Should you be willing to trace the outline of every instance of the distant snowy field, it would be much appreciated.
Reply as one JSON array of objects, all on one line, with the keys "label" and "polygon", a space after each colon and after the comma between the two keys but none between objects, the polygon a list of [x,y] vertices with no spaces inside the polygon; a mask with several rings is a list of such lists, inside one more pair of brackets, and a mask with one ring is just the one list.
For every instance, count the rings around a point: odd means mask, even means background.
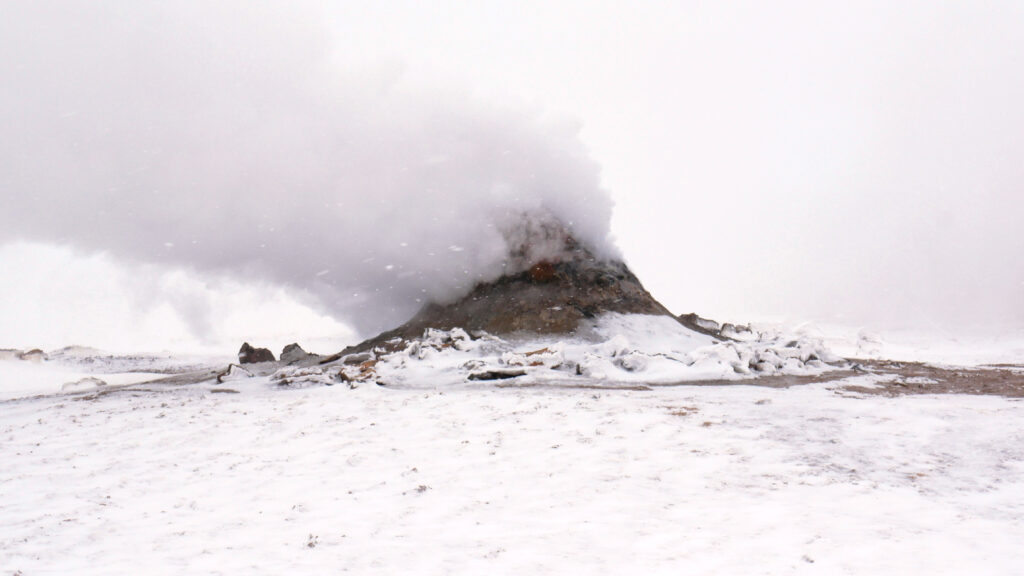
[{"label": "distant snowy field", "polygon": [[[208,384],[109,394],[90,400],[81,395],[59,394],[0,403],[0,572],[26,574],[242,574],[350,573],[691,574],[1019,574],[1024,554],[1024,402],[1004,398],[954,395],[887,398],[855,395],[824,384],[775,389],[741,385],[713,387],[681,386],[644,391],[531,388],[500,389],[484,384],[437,390],[337,386],[285,389],[255,378],[217,386]],[[0,361],[0,385],[25,377]]]}]

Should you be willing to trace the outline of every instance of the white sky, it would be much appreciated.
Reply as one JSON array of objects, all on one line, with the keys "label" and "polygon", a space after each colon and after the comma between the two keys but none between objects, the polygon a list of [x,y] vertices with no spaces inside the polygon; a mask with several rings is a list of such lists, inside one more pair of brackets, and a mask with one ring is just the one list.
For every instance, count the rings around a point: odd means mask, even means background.
[{"label": "white sky", "polygon": [[[471,93],[482,101],[528,107],[581,122],[581,139],[601,168],[601,182],[614,198],[613,231],[628,263],[657,298],[673,310],[739,321],[764,319],[819,320],[871,326],[1020,328],[1024,317],[1024,106],[1024,4],[1013,2],[706,3],[702,2],[630,3],[567,2],[449,3],[332,3],[325,35],[340,66]],[[56,346],[76,342],[121,349],[214,347],[260,335],[277,346],[293,339],[352,339],[345,327],[303,307],[276,288],[247,286],[124,265],[117,260],[18,242],[0,248],[0,346]],[[127,279],[149,278],[153,300],[143,299]],[[204,309],[206,326],[193,325]]]}]

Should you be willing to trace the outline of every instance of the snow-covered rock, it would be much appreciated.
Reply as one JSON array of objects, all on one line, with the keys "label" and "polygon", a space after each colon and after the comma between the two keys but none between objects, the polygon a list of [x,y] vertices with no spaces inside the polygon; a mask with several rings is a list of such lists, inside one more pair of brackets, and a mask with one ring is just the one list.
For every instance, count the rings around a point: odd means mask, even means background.
[{"label": "snow-covered rock", "polygon": [[107,386],[107,382],[101,379],[94,377],[86,377],[76,381],[66,383],[61,386],[61,392],[79,392]]},{"label": "snow-covered rock", "polygon": [[588,321],[576,335],[566,337],[542,336],[503,339],[482,333],[476,337],[459,328],[449,330],[427,329],[420,338],[406,340],[395,338],[369,351],[281,376],[293,384],[305,379],[312,383],[334,383],[340,374],[349,382],[372,382],[389,386],[422,387],[456,386],[486,379],[479,374],[516,373],[516,383],[529,384],[587,382],[654,384],[684,382],[690,380],[751,378],[771,374],[814,375],[831,369],[829,363],[840,360],[820,343],[804,337],[749,330],[736,330],[746,337],[746,341],[722,341],[689,329],[667,316],[609,313]]},{"label": "snow-covered rock", "polygon": [[248,370],[236,364],[230,364],[228,368],[217,376],[216,381],[221,383],[252,378],[254,374]]}]

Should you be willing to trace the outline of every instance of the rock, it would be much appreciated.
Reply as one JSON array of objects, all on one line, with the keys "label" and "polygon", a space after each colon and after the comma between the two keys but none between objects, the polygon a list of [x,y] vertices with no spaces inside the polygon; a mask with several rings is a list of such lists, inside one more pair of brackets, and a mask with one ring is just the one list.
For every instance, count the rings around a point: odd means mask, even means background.
[{"label": "rock", "polygon": [[219,384],[228,381],[250,378],[254,375],[253,374],[236,364],[230,364],[225,372],[219,373],[216,380]]},{"label": "rock", "polygon": [[479,381],[494,380],[509,379],[525,375],[527,373],[522,370],[493,370],[489,371],[473,373],[468,376],[468,380]]},{"label": "rock", "polygon": [[557,271],[555,267],[551,262],[546,261],[542,261],[530,267],[529,274],[530,280],[535,283],[544,283],[552,281],[556,277]]},{"label": "rock", "polygon": [[313,355],[303,350],[298,343],[293,343],[284,347],[280,355],[280,361],[289,364],[296,363],[305,360]]},{"label": "rock", "polygon": [[720,333],[722,337],[740,341],[749,341],[757,338],[757,334],[747,325],[735,325],[730,323],[726,323],[722,325]]},{"label": "rock", "polygon": [[69,382],[62,385],[61,391],[76,391],[89,390],[102,387],[107,386],[106,382],[98,378],[92,377],[86,377],[74,382]]},{"label": "rock", "polygon": [[692,330],[723,340],[733,339],[726,334],[727,327],[734,327],[730,324],[721,325],[716,321],[702,317],[695,313],[678,315],[676,319],[683,325]]},{"label": "rock", "polygon": [[35,363],[39,363],[47,359],[46,354],[42,350],[38,349],[34,349],[22,353],[18,356],[21,360]]},{"label": "rock", "polygon": [[644,354],[637,352],[632,352],[617,359],[619,366],[625,370],[631,372],[637,372],[644,371],[647,367],[648,363],[648,359]]},{"label": "rock", "polygon": [[254,348],[247,342],[242,345],[239,351],[238,356],[240,364],[244,364],[266,362],[274,362],[275,358],[272,352],[265,348]]},{"label": "rock", "polygon": [[360,352],[362,353],[348,354],[342,358],[342,363],[346,365],[358,365],[376,358],[372,352]]},{"label": "rock", "polygon": [[[414,317],[401,326],[341,351],[337,357],[383,348],[385,353],[394,352],[385,345],[398,339],[398,349],[404,349],[409,341],[430,339],[424,336],[426,330],[450,331],[458,327],[467,334],[484,333],[499,336],[527,333],[542,335],[570,335],[589,326],[587,321],[604,313],[637,314],[671,316],[670,312],[649,294],[637,278],[621,260],[605,258],[573,237],[570,228],[548,213],[524,214],[521,225],[503,231],[509,250],[503,277],[478,283],[461,298],[454,301],[437,301],[426,304]],[[451,342],[457,348],[472,345],[466,340],[461,343]]]}]

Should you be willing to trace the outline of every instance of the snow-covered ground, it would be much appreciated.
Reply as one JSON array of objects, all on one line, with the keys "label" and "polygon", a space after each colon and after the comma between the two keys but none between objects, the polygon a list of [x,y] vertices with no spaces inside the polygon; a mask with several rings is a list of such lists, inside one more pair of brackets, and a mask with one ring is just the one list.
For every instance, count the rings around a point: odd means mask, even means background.
[{"label": "snow-covered ground", "polygon": [[223,573],[640,573],[1017,574],[1024,558],[1024,403],[997,397],[851,397],[818,385],[778,390],[746,386],[665,388],[652,391],[464,388],[450,391],[397,390],[373,386],[281,389],[255,379],[236,385],[237,393],[213,393],[214,386],[183,387],[159,392],[124,392],[86,401],[66,396],[8,402],[1,407],[0,434],[4,463],[0,476],[0,568],[25,574]]},{"label": "snow-covered ground", "polygon": [[168,354],[114,355],[95,349],[77,346],[51,351],[45,361],[20,361],[15,358],[0,358],[0,401],[31,396],[83,391],[110,386],[137,383],[163,377],[169,374],[215,366],[224,366],[231,358],[225,357],[175,356]]},{"label": "snow-covered ground", "polygon": [[98,379],[109,385],[127,384],[146,381],[163,376],[162,374],[151,372],[141,372],[108,374],[100,377],[91,372],[62,366],[40,365],[24,362],[0,361],[0,400],[4,400],[39,395],[82,390],[89,384],[95,389]]},{"label": "snow-covered ground", "polygon": [[[420,358],[405,348],[381,363],[380,378],[405,361],[404,386],[374,384],[283,386],[270,374],[215,384],[114,386],[118,378],[149,379],[149,374],[99,374],[110,386],[61,388],[60,380],[80,378],[87,363],[0,361],[0,438],[0,573],[43,574],[519,573],[822,574],[1019,574],[1024,555],[1024,401],[997,396],[927,395],[888,397],[850,392],[850,384],[870,388],[878,377],[869,374],[823,383],[771,389],[732,379],[719,386],[668,386],[643,390],[614,388],[621,375],[643,374],[615,362],[634,350],[697,359],[708,357],[700,340],[658,353],[659,337],[644,341],[645,330],[623,324],[594,343],[568,342],[557,353],[571,363],[590,353],[609,361],[604,378],[570,374],[560,380],[596,388],[547,386],[539,375],[526,387],[499,388],[492,382],[449,382],[464,354],[481,354],[475,343],[460,351],[454,342]],[[109,372],[121,364],[109,359],[93,363]],[[496,357],[517,365],[516,352],[506,350]],[[561,373],[543,364],[530,368]]]},{"label": "snow-covered ground", "polygon": [[987,365],[1004,363],[1015,364],[1024,364],[1024,329],[995,331],[969,330],[952,331],[947,329],[921,330],[900,329],[878,330],[823,323],[806,323],[798,325],[768,324],[757,327],[763,330],[790,333],[822,342],[835,353],[845,357],[886,359],[924,362],[947,365]]}]

